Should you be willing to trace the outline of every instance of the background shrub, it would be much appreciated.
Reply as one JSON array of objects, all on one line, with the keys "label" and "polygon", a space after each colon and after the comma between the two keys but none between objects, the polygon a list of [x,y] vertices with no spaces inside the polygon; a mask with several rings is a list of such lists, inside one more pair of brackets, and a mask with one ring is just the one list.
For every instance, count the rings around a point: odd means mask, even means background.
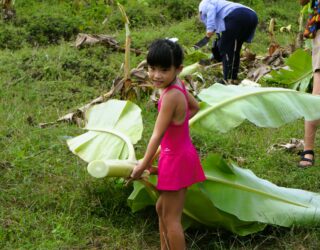
[{"label": "background shrub", "polygon": [[1,25],[1,22],[0,25],[0,49],[11,49],[13,50],[22,48],[25,44],[25,40],[26,32],[24,28],[17,28],[11,25]]},{"label": "background shrub", "polygon": [[197,14],[198,7],[198,3],[194,1],[188,0],[176,0],[174,1],[170,1],[167,6],[170,17],[176,20],[181,20],[185,18],[189,18]]},{"label": "background shrub", "polygon": [[[140,28],[146,26],[152,26],[164,24],[170,21],[165,17],[167,13],[166,12],[166,8],[158,6],[152,5],[153,4],[146,1],[130,0],[132,1],[123,1],[123,5],[130,22],[130,26],[133,28]],[[116,11],[111,13],[108,17],[108,24],[112,30],[123,29],[124,27],[123,21],[120,13],[117,9]]]},{"label": "background shrub", "polygon": [[27,38],[30,43],[35,44],[43,45],[51,43],[56,44],[59,40],[63,39],[68,41],[75,35],[79,33],[81,23],[79,18],[73,17],[72,18],[60,15],[51,15],[51,16],[43,14],[36,14],[31,18],[29,22],[26,26],[26,30],[28,33],[28,38]]}]

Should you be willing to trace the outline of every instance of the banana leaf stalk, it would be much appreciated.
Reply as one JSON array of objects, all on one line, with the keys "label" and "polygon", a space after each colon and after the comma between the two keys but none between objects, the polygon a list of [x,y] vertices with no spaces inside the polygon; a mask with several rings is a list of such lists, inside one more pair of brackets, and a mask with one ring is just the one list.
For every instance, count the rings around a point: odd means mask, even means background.
[{"label": "banana leaf stalk", "polygon": [[96,160],[92,161],[88,164],[87,169],[90,175],[96,178],[111,177],[129,177],[133,169],[137,162],[133,145],[128,137],[123,134],[118,132],[114,130],[100,130],[99,132],[109,133],[114,135],[118,137],[124,141],[125,145],[128,149],[128,158],[125,160],[111,160],[107,159],[103,160]]},{"label": "banana leaf stalk", "polygon": [[129,26],[129,20],[126,14],[124,7],[119,3],[118,2],[118,6],[123,18],[123,21],[125,25],[126,36],[125,49],[125,54],[124,73],[124,77],[126,83],[129,78],[130,78],[130,52],[131,38]]},{"label": "banana leaf stalk", "polygon": [[121,160],[97,160],[90,162],[87,167],[87,170],[90,175],[96,178],[111,177],[122,177],[124,178],[129,177],[134,167],[137,163],[137,161]]},{"label": "banana leaf stalk", "polygon": [[298,33],[296,38],[296,42],[295,44],[296,48],[302,48],[303,46],[304,41],[303,40],[304,23],[304,15],[303,11],[300,11],[298,22],[299,24]]}]

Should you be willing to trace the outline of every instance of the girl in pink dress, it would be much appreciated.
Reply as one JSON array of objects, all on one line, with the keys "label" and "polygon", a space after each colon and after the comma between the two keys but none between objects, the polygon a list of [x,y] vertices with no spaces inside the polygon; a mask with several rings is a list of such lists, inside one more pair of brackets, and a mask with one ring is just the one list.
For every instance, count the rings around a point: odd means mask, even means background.
[{"label": "girl in pink dress", "polygon": [[150,167],[157,149],[161,144],[161,150],[158,168],[158,178],[157,189],[161,192],[156,205],[156,209],[159,219],[159,224],[161,249],[182,250],[186,249],[183,229],[181,223],[181,218],[185,199],[186,189],[194,183],[201,182],[206,179],[197,153],[191,141],[188,123],[189,119],[195,115],[199,108],[198,104],[194,97],[186,91],[185,86],[177,76],[182,71],[183,51],[180,45],[169,40],[165,39],[160,39],[153,42],[149,48],[147,59],[149,76],[154,86],[162,91],[158,105],[158,115],[153,132],[143,159],[134,169],[130,177],[134,179],[140,178],[144,170]]}]

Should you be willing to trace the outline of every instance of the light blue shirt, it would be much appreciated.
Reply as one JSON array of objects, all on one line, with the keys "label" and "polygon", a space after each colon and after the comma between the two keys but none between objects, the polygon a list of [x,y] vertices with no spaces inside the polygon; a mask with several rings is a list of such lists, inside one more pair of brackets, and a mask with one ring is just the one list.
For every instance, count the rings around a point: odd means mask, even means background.
[{"label": "light blue shirt", "polygon": [[238,8],[246,8],[250,9],[250,8],[241,4],[228,1],[224,0],[202,0],[199,6],[200,20],[205,24],[207,32],[214,32],[219,33],[225,31],[225,24],[224,19],[229,13]]}]

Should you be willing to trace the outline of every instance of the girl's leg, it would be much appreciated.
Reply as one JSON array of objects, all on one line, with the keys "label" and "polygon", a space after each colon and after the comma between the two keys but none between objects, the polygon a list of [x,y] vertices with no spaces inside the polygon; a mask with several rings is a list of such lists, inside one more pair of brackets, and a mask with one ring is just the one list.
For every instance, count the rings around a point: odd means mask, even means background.
[{"label": "girl's leg", "polygon": [[[157,210],[162,226],[161,230],[165,232],[163,235],[167,235],[166,236],[170,250],[186,250],[185,239],[183,229],[181,224],[181,220],[184,203],[185,199],[186,189],[182,189],[178,191],[165,191],[161,192],[159,200],[160,201],[159,205],[157,202]],[[166,244],[166,240],[164,236],[161,244]],[[162,245],[160,249],[166,249]]]},{"label": "girl's leg", "polygon": [[162,204],[162,196],[160,192],[160,195],[157,201],[156,205],[156,209],[158,216],[159,224],[159,228],[160,240],[161,250],[169,250],[169,245],[167,237],[167,235],[165,227],[162,216],[163,205]]}]

